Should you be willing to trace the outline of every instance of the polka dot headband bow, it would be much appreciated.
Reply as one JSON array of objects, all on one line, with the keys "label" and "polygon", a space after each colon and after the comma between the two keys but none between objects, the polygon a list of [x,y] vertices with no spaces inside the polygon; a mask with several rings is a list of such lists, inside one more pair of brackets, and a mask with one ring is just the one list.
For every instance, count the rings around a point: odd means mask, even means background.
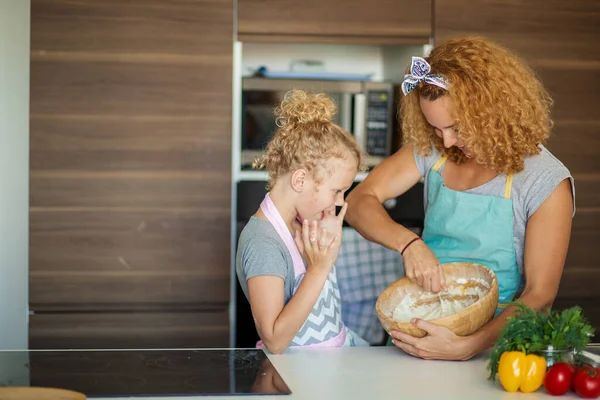
[{"label": "polka dot headband bow", "polygon": [[425,81],[425,82],[442,88],[448,91],[448,82],[444,77],[434,74],[430,74],[431,68],[425,59],[420,57],[412,57],[410,73],[405,75],[401,86],[403,94],[406,95],[412,91],[420,82]]}]

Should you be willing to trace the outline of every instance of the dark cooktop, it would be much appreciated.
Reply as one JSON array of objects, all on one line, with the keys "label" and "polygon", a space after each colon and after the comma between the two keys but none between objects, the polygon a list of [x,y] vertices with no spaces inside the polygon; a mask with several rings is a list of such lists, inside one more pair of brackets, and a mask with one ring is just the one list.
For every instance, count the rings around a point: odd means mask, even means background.
[{"label": "dark cooktop", "polygon": [[290,390],[263,351],[259,349],[207,349],[203,350],[176,349],[164,350],[24,351],[0,351],[0,386],[27,386],[64,388],[84,393],[87,397],[156,396],[243,395],[290,394]]}]

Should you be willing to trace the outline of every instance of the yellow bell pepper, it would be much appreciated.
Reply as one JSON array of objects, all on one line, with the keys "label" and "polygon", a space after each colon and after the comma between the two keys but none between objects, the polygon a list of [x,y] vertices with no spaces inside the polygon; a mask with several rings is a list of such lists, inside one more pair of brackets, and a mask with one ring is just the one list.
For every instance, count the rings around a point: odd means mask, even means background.
[{"label": "yellow bell pepper", "polygon": [[543,380],[546,372],[546,361],[544,357],[539,356],[532,354],[526,355],[522,352],[518,351],[509,351],[503,353],[500,358],[498,368],[498,377],[504,389],[509,392],[515,392],[518,390],[525,393],[535,392],[543,384]]}]

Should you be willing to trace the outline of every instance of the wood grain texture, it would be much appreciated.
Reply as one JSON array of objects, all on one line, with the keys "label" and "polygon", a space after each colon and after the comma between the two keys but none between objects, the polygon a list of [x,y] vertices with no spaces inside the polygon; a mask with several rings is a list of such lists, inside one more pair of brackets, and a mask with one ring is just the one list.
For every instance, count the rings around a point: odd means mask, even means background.
[{"label": "wood grain texture", "polygon": [[122,349],[169,348],[228,347],[228,338],[229,322],[227,309],[222,309],[212,312],[164,312],[80,313],[38,314],[30,316],[30,349]]},{"label": "wood grain texture", "polygon": [[[63,0],[32,0],[31,10],[30,267],[30,302],[33,310],[75,312],[71,317],[64,316],[72,327],[91,322],[83,311],[106,312],[113,310],[160,310],[167,316],[169,309],[191,308],[198,310],[224,309],[229,300],[230,236],[233,0],[188,1],[184,0],[125,2],[114,0],[67,1]],[[83,345],[94,340],[91,326],[88,332],[75,330],[71,339]],[[220,325],[214,336],[205,336],[211,342],[228,343],[227,325]],[[34,322],[30,329],[34,342],[53,332]],[[121,314],[97,314],[105,324],[119,327]],[[48,314],[48,325],[56,315]],[[146,333],[150,343],[154,334]],[[161,333],[157,330],[155,345]],[[118,336],[117,328],[110,335]]]},{"label": "wood grain texture", "polygon": [[428,43],[428,38],[424,36],[365,36],[349,35],[345,34],[341,35],[327,35],[325,36],[318,34],[311,35],[307,34],[251,34],[240,33],[236,36],[238,41],[246,43],[276,43],[329,44],[380,45],[422,45]]},{"label": "wood grain texture", "polygon": [[364,0],[330,1],[309,0],[301,2],[289,0],[238,0],[238,33],[246,40],[252,40],[251,35],[256,35],[264,39],[265,35],[271,35],[284,41],[291,36],[311,37],[313,43],[320,42],[321,38],[326,42],[332,40],[327,37],[334,37],[343,41],[345,36],[352,37],[379,37],[388,38],[393,37],[418,39],[420,43],[428,43],[431,32],[431,0],[420,0],[414,1],[374,0],[366,3]]},{"label": "wood grain texture", "polygon": [[184,54],[209,57],[224,56],[231,51],[233,28],[233,2],[228,0],[204,0],[198,1],[176,0],[150,0],[126,2],[119,0],[90,0],[80,1],[58,0],[32,0],[31,16],[36,28],[31,31],[32,50],[86,53],[117,53],[117,55],[158,53],[171,56]]},{"label": "wood grain texture", "polygon": [[[119,115],[72,115],[32,114],[31,125],[31,169],[47,173],[51,171],[78,170],[83,166],[88,171],[143,171],[148,170],[201,172],[208,165],[218,165],[226,169],[223,157],[231,149],[226,137],[231,128],[230,122],[220,116],[214,117],[204,114],[196,116],[147,115],[123,117]],[[203,124],[202,134],[199,134],[199,124]],[[223,104],[222,111],[231,106]]]},{"label": "wood grain texture", "polygon": [[440,43],[452,37],[464,35],[482,35],[507,46],[528,62],[538,75],[555,100],[552,115],[555,125],[548,147],[571,171],[575,180],[577,214],[574,219],[570,245],[564,272],[555,306],[559,308],[580,304],[596,328],[600,328],[600,294],[597,283],[600,279],[600,269],[597,262],[597,248],[600,241],[600,128],[600,115],[597,111],[600,97],[600,2],[584,0],[563,1],[557,0],[513,0],[508,2],[500,0],[435,0],[434,23],[435,43]]},{"label": "wood grain texture", "polygon": [[593,297],[589,298],[583,298],[577,297],[573,298],[564,296],[560,296],[556,300],[553,306],[553,309],[562,310],[571,307],[578,306],[582,308],[584,317],[585,317],[595,330],[596,334],[592,341],[592,342],[598,343],[598,332],[600,332],[600,303],[597,298]]},{"label": "wood grain texture", "polygon": [[[596,121],[568,120],[555,120],[553,131],[547,146],[550,151],[570,169],[571,173],[576,175],[585,174],[592,174],[600,172],[600,120]],[[578,188],[579,179],[576,183]]]},{"label": "wood grain texture", "polygon": [[599,16],[600,12],[600,2],[585,0],[572,0],[567,2],[560,0],[436,0],[434,12],[434,37],[436,44],[455,36],[470,35],[483,35],[492,37],[497,41],[506,45],[529,60],[538,59],[547,59],[577,62],[586,61],[598,61],[598,48],[600,44],[597,39],[600,32]]},{"label": "wood grain texture", "polygon": [[99,306],[103,309],[122,308],[124,304],[139,307],[147,304],[176,306],[180,303],[203,305],[218,304],[225,306],[229,300],[229,241],[229,228],[221,222],[228,215],[220,215],[221,210],[208,208],[164,210],[160,208],[143,210],[134,204],[131,209],[82,208],[78,207],[58,209],[50,207],[45,211],[31,210],[30,263],[33,272],[30,279],[30,302],[32,307],[55,306],[95,309]]}]

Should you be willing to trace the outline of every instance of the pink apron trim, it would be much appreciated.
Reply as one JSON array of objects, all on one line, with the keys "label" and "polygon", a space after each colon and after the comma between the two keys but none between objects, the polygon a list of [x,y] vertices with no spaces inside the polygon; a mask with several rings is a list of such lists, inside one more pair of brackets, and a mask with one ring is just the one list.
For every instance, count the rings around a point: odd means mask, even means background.
[{"label": "pink apron trim", "polygon": [[[289,346],[296,348],[316,348],[339,347],[343,347],[346,340],[347,330],[344,325],[339,334],[335,337],[329,339],[329,340],[321,342],[308,345],[296,346]],[[256,345],[257,348],[266,348],[261,340],[259,340]]]},{"label": "pink apron trim", "polygon": [[264,199],[261,203],[260,207],[263,213],[272,225],[285,244],[292,257],[294,267],[295,277],[296,277],[306,272],[304,262],[291,233],[290,232],[287,226],[270,197],[269,193],[267,193]]}]

